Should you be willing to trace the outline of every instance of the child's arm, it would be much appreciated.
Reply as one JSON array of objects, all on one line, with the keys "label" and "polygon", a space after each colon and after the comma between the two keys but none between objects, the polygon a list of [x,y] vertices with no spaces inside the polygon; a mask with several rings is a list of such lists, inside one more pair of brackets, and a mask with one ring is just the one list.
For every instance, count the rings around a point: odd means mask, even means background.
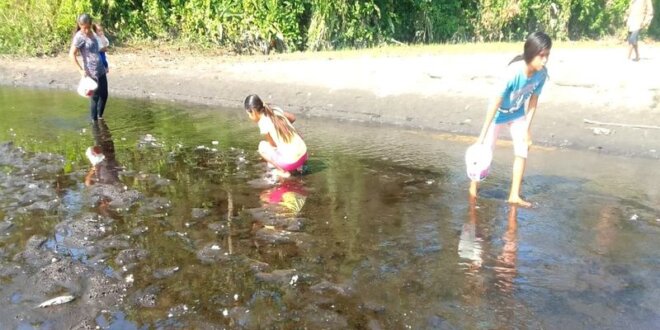
[{"label": "child's arm", "polygon": [[265,136],[266,141],[271,145],[271,146],[276,147],[278,146],[276,144],[269,133],[265,134]]},{"label": "child's arm", "polygon": [[72,60],[75,65],[78,69],[81,75],[81,76],[85,76],[86,74],[85,70],[81,67],[77,58],[78,52],[79,52],[77,47],[72,43],[69,53],[69,56]]},{"label": "child's arm", "polygon": [[529,99],[528,108],[526,116],[527,120],[527,140],[528,138],[527,144],[531,146],[531,136],[530,132],[531,124],[536,112],[538,101],[539,95],[535,94],[532,94]]},{"label": "child's arm", "polygon": [[283,110],[283,115],[288,119],[291,124],[293,124],[295,122],[296,118],[294,114],[284,111]]},{"label": "child's arm", "polygon": [[106,36],[104,34],[100,34],[99,37],[100,41],[101,41],[100,45],[101,47],[100,51],[104,51],[103,52],[107,51],[108,48],[110,43]]},{"label": "child's arm", "polygon": [[654,8],[653,4],[651,0],[647,0],[646,7],[647,10],[646,11],[644,20],[643,25],[643,27],[647,27],[648,28],[652,22],[652,21],[654,14]]},{"label": "child's arm", "polygon": [[491,103],[488,108],[485,121],[482,128],[481,132],[477,141],[478,144],[482,144],[493,120],[497,111],[500,107],[502,102],[502,96],[497,96]]}]

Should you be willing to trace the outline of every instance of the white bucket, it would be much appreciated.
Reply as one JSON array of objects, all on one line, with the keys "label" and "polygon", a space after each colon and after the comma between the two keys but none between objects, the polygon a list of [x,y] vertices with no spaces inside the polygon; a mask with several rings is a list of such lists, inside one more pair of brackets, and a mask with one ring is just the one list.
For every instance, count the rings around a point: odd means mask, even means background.
[{"label": "white bucket", "polygon": [[102,153],[97,153],[94,151],[94,147],[88,147],[86,151],[86,156],[93,166],[95,166],[104,160],[105,160],[105,155]]},{"label": "white bucket", "polygon": [[465,159],[467,175],[472,181],[480,181],[484,179],[488,176],[491,162],[492,162],[492,150],[488,147],[482,144],[474,144],[468,148],[465,154]]},{"label": "white bucket", "polygon": [[82,78],[81,77],[77,90],[78,94],[84,97],[88,97],[92,96],[94,92],[97,88],[98,86],[97,82],[92,79],[92,78],[86,76]]}]

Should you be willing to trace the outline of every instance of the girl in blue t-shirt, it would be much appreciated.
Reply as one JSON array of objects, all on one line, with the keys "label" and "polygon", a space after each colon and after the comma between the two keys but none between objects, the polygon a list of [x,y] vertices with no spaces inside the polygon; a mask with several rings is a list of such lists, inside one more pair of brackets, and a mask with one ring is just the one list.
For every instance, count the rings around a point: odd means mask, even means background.
[{"label": "girl in blue t-shirt", "polygon": [[[524,53],[515,57],[508,65],[505,76],[498,87],[497,93],[488,108],[485,121],[480,134],[477,140],[477,144],[482,144],[493,149],[500,129],[505,126],[509,128],[514,147],[514,158],[512,183],[508,203],[528,207],[532,205],[520,197],[520,189],[525,167],[528,149],[531,144],[530,126],[537,109],[538,99],[548,75],[546,66],[552,45],[550,37],[542,32],[535,32],[529,35],[524,45]],[[471,180],[469,191],[471,197],[477,197],[478,180]]]}]

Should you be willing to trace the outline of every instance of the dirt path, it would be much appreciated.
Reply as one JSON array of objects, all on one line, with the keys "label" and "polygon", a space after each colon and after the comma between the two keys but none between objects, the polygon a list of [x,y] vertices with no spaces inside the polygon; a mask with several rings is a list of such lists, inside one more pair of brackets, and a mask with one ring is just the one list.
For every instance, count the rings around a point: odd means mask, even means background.
[{"label": "dirt path", "polygon": [[[472,53],[462,52],[371,56],[358,54],[346,56],[326,55],[262,57],[228,57],[194,56],[181,53],[120,51],[108,55],[112,68],[109,77],[111,95],[181,101],[238,108],[246,94],[257,93],[269,101],[286,107],[297,114],[380,125],[390,125],[471,135],[477,135],[481,126],[489,95],[501,70],[514,54],[509,51]],[[641,45],[642,61],[636,62],[626,61],[624,44],[607,48],[573,48],[560,45],[554,48],[548,65],[551,78],[545,89],[533,130],[534,143],[542,145],[594,150],[600,152],[660,159],[660,80],[656,77],[660,69],[660,45]],[[49,58],[0,58],[0,84],[30,87],[66,89],[74,91],[78,76],[66,56]]]}]

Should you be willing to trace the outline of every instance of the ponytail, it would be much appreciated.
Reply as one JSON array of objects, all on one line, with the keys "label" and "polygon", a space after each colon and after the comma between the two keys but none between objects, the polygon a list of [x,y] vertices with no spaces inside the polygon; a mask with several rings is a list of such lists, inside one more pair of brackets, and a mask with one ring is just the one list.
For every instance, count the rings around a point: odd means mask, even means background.
[{"label": "ponytail", "polygon": [[263,110],[264,109],[263,113],[270,118],[274,125],[277,133],[282,139],[284,142],[289,143],[294,136],[295,130],[289,121],[284,115],[281,111],[277,111],[268,104],[264,104]]},{"label": "ponytail", "polygon": [[289,143],[295,134],[295,129],[281,111],[278,111],[269,105],[264,103],[257,95],[251,93],[244,101],[244,106],[246,111],[256,111],[270,118],[274,125],[276,132],[284,142]]},{"label": "ponytail", "polygon": [[520,61],[524,59],[524,55],[522,54],[520,54],[516,56],[507,64],[510,65],[515,62]]},{"label": "ponytail", "polygon": [[518,55],[512,59],[509,63],[509,65],[513,63],[524,59],[526,63],[530,63],[536,56],[544,50],[550,50],[552,47],[552,40],[546,33],[539,31],[530,34],[527,38],[524,45],[524,50],[523,54]]}]

